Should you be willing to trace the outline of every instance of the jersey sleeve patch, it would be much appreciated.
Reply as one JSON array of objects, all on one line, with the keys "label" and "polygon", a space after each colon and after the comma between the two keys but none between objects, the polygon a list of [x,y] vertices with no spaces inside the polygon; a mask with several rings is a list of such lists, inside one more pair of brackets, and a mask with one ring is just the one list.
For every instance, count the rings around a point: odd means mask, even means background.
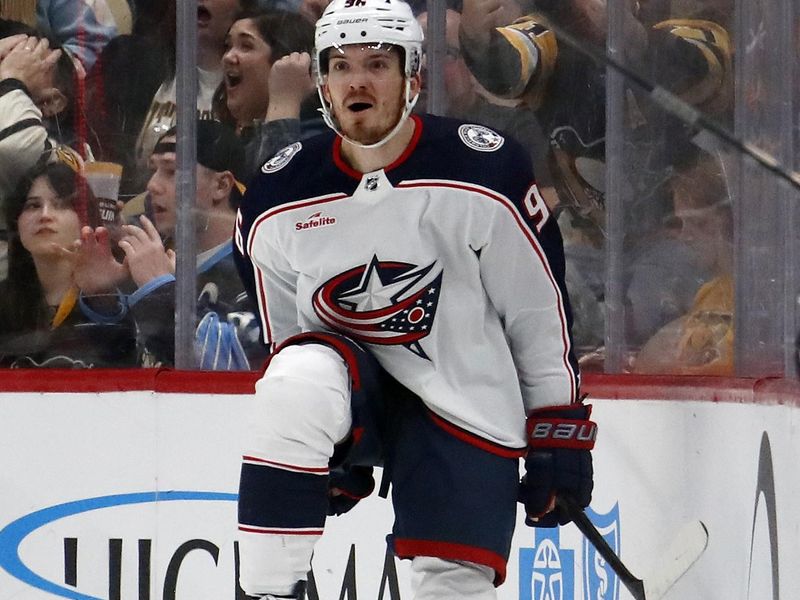
[{"label": "jersey sleeve patch", "polygon": [[473,124],[463,124],[458,129],[458,134],[463,143],[468,147],[475,150],[483,152],[494,152],[501,148],[505,142],[505,138],[493,130],[481,125]]},{"label": "jersey sleeve patch", "polygon": [[298,141],[293,143],[277,152],[274,156],[265,162],[261,168],[262,173],[273,173],[278,171],[287,165],[291,160],[302,148],[302,143]]}]

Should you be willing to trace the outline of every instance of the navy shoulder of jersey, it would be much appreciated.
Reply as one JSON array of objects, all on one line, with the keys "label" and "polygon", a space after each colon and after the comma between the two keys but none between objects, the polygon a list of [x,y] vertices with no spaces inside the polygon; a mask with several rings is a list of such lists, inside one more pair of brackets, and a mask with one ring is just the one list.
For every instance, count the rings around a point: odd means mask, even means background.
[{"label": "navy shoulder of jersey", "polygon": [[407,160],[386,174],[394,184],[404,180],[447,180],[485,188],[510,200],[539,239],[555,270],[563,271],[563,243],[559,228],[535,185],[535,179],[528,150],[511,136],[501,131],[478,124],[444,117],[422,114],[418,117],[422,127],[419,142]]},{"label": "navy shoulder of jersey", "polygon": [[517,140],[503,132],[482,125],[449,118],[429,115],[418,115],[422,128],[420,139],[408,159],[386,174],[394,184],[405,180],[446,180],[484,188],[511,201],[525,220],[545,245],[549,245],[549,238],[553,238],[553,248],[561,247],[562,240],[556,224],[535,185],[535,178],[529,153]]},{"label": "navy shoulder of jersey", "polygon": [[280,150],[263,164],[250,180],[240,205],[236,233],[239,251],[245,250],[242,245],[246,243],[250,228],[255,220],[266,211],[290,202],[337,193],[351,194],[359,183],[338,169],[334,162],[332,151],[336,134],[330,130],[314,136],[291,144]]},{"label": "navy shoulder of jersey", "polygon": [[323,195],[335,191],[346,191],[340,188],[356,185],[335,166],[332,156],[332,149],[336,135],[331,131],[327,131],[301,141],[297,141],[282,149],[264,163],[250,181],[245,198],[250,208],[264,210],[298,199]]},{"label": "navy shoulder of jersey", "polygon": [[534,181],[530,157],[526,149],[512,137],[505,133],[481,124],[443,117],[423,114],[418,116],[422,128],[420,140],[407,161],[397,167],[389,176],[391,181],[407,179],[446,179],[486,187],[511,199],[522,195]]}]

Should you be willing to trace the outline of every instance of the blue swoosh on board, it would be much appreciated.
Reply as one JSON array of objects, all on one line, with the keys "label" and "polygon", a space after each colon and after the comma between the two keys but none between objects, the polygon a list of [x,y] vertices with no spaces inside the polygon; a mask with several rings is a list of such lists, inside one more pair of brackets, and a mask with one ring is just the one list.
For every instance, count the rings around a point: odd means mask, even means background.
[{"label": "blue swoosh on board", "polygon": [[26,537],[41,527],[63,518],[91,511],[118,506],[156,502],[179,501],[237,501],[238,494],[203,491],[164,491],[162,492],[146,492],[103,496],[64,503],[36,511],[13,521],[0,531],[0,567],[17,579],[31,586],[63,598],[74,600],[105,600],[94,596],[86,595],[43,578],[26,566],[19,555],[19,547]]}]

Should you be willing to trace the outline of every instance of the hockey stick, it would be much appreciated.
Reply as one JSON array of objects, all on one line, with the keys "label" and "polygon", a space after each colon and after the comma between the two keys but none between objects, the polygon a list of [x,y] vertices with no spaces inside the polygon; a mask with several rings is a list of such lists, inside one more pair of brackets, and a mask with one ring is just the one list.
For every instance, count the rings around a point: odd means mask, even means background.
[{"label": "hockey stick", "polygon": [[711,134],[751,159],[781,179],[787,182],[796,190],[800,190],[800,172],[787,168],[774,156],[751,143],[742,140],[726,127],[705,116],[702,112],[661,86],[652,83],[614,58],[610,53],[600,49],[589,43],[584,43],[568,32],[562,27],[550,22],[549,26],[558,38],[600,66],[609,67],[637,86],[647,94],[651,101],[657,104],[669,114],[691,127],[696,127]]},{"label": "hockey stick", "polygon": [[679,531],[662,559],[659,570],[643,580],[632,574],[580,507],[570,497],[557,497],[557,503],[569,516],[581,532],[592,544],[603,558],[608,563],[635,600],[660,600],[666,593],[688,570],[704,552],[708,542],[708,533],[704,524],[699,521],[690,522]]}]

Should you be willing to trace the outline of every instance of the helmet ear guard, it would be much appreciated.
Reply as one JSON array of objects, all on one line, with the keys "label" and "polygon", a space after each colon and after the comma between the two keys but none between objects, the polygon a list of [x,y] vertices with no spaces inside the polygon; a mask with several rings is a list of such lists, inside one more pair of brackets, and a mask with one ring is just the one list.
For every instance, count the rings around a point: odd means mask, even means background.
[{"label": "helmet ear guard", "polygon": [[[418,93],[411,97],[411,79],[419,73],[422,59],[423,32],[409,5],[401,0],[332,0],[316,24],[313,69],[322,106],[320,110],[327,125],[343,138],[357,146],[371,148],[383,145],[397,133],[417,102]],[[323,94],[323,88],[328,70],[328,60],[332,49],[352,44],[365,45],[388,45],[398,47],[402,52],[403,68],[405,79],[405,104],[403,112],[395,128],[383,139],[373,144],[365,145],[350,139],[342,133]]]}]

